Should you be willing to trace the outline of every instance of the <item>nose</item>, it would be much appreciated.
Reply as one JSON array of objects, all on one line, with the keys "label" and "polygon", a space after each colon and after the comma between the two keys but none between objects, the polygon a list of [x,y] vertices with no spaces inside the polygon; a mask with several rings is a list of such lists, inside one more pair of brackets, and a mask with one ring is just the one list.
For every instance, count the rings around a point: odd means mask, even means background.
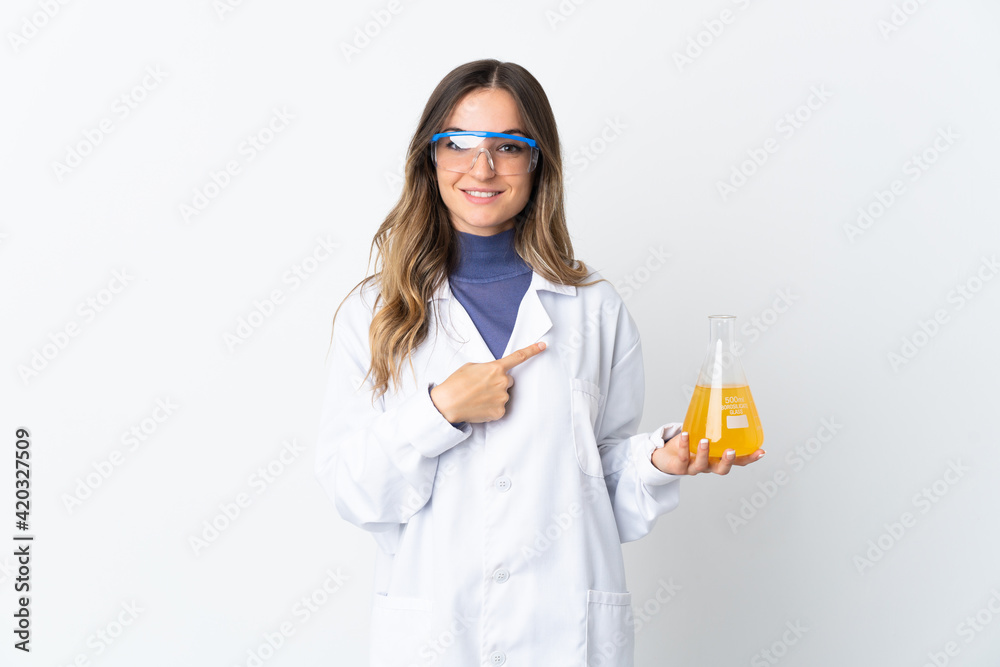
[{"label": "nose", "polygon": [[[492,158],[487,148],[481,148],[473,159],[473,165],[469,173],[479,180],[488,180],[494,176],[495,172],[492,166]],[[486,156],[480,159],[484,152]]]}]

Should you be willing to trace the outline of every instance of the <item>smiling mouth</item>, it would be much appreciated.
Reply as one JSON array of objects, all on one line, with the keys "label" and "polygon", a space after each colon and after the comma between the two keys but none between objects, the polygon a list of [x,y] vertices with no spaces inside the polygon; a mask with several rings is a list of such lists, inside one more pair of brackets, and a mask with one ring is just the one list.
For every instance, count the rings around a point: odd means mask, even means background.
[{"label": "smiling mouth", "polygon": [[474,197],[481,198],[490,198],[499,194],[502,191],[491,191],[469,190],[462,190],[467,194]]}]

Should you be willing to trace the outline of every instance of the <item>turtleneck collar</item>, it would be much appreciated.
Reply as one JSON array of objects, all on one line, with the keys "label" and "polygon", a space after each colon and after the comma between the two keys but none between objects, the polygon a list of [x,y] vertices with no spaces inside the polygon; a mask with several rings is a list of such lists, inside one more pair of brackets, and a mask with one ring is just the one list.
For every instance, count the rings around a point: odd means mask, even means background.
[{"label": "turtleneck collar", "polygon": [[519,256],[514,248],[514,239],[515,227],[491,236],[481,236],[456,230],[459,243],[459,261],[457,266],[450,278],[470,282],[483,283],[506,279],[532,271],[531,267]]}]

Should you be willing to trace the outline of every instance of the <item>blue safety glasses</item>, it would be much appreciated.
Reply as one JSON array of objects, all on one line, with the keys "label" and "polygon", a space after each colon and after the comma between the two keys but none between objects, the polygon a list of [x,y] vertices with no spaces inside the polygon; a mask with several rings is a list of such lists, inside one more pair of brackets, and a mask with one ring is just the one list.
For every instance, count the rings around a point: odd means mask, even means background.
[{"label": "blue safety glasses", "polygon": [[479,155],[485,153],[490,169],[497,175],[517,175],[531,172],[537,164],[539,152],[536,141],[523,136],[483,131],[457,131],[434,134],[430,140],[432,161],[438,168],[458,173],[467,173],[471,171]]}]

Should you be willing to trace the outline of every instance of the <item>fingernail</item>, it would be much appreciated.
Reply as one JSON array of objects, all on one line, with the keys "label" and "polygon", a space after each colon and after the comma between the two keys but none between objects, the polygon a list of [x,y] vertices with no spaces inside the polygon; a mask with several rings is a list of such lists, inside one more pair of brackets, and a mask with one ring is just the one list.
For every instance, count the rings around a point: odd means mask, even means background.
[{"label": "fingernail", "polygon": [[709,440],[707,439],[702,439],[699,444],[699,448],[703,450],[709,449],[708,448],[709,444]]},{"label": "fingernail", "polygon": [[539,344],[539,348],[540,350],[544,350],[546,347],[547,346],[545,342],[540,342]]},{"label": "fingernail", "polygon": [[760,450],[760,453],[757,458],[759,459],[763,457],[765,454],[766,453],[765,450]]},{"label": "fingernail", "polygon": [[688,437],[688,432],[681,432],[680,436],[681,435],[683,437]]},{"label": "fingernail", "polygon": [[733,459],[735,456],[735,450],[729,449],[731,450],[726,450],[725,455],[727,459]]}]

